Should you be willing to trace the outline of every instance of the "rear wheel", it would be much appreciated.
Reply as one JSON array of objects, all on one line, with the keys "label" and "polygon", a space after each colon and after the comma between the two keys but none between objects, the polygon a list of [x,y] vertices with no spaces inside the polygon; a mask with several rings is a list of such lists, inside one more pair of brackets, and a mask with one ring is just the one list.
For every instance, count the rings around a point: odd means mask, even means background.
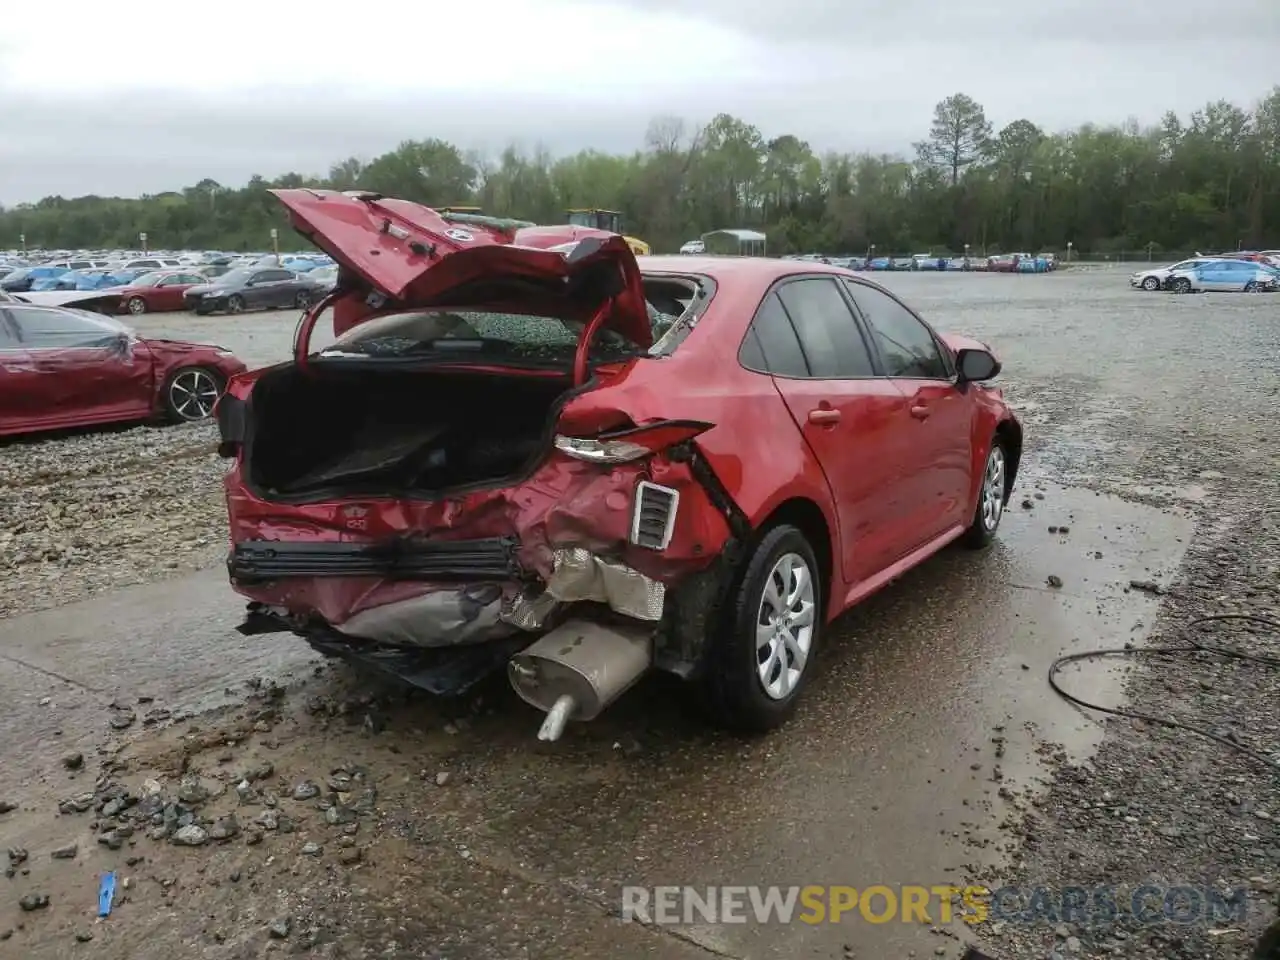
[{"label": "rear wheel", "polygon": [[237,314],[243,312],[245,308],[245,300],[239,295],[231,295],[227,301],[227,313]]},{"label": "rear wheel", "polygon": [[1141,285],[1144,290],[1149,291],[1158,291],[1161,285],[1160,280],[1154,276],[1149,276],[1144,279]]},{"label": "rear wheel", "polygon": [[129,313],[133,315],[140,315],[146,313],[148,308],[145,300],[140,297],[132,297],[128,300],[126,305]]},{"label": "rear wheel", "polygon": [[1183,277],[1174,279],[1171,285],[1173,292],[1181,294],[1186,294],[1191,292],[1191,283],[1189,279]]},{"label": "rear wheel", "polygon": [[706,683],[712,719],[721,726],[743,733],[762,733],[779,727],[790,717],[811,674],[824,617],[821,576],[813,549],[799,528],[781,524],[770,529],[760,538],[709,642]]},{"label": "rear wheel", "polygon": [[167,418],[174,422],[193,422],[207,419],[212,413],[223,386],[221,377],[215,372],[203,367],[186,367],[178,370],[171,376],[165,386],[163,399]]},{"label": "rear wheel", "polygon": [[311,305],[312,300],[309,293],[302,291],[297,294],[295,298],[295,307],[300,310],[307,310]]},{"label": "rear wheel", "polygon": [[976,508],[970,525],[963,536],[963,541],[966,546],[977,549],[985,548],[993,541],[1007,502],[1008,455],[1002,440],[997,435],[992,441],[986,460]]}]

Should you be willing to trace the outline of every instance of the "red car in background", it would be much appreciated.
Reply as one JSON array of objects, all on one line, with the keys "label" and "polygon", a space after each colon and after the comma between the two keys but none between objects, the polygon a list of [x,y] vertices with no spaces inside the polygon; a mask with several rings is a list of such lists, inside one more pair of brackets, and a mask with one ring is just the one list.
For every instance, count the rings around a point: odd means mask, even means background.
[{"label": "red car in background", "polygon": [[208,283],[209,279],[193,271],[163,270],[144,274],[125,286],[102,291],[118,298],[117,312],[127,312],[133,315],[139,315],[150,312],[177,311],[185,309],[183,299],[185,293],[190,287]]},{"label": "red car in background", "polygon": [[[341,264],[337,290],[303,318],[292,361],[234,377],[218,410],[222,455],[235,460],[225,479],[232,547],[227,559],[231,584],[252,602],[242,633],[294,631],[319,650],[439,693],[455,693],[504,665],[518,695],[547,713],[539,737],[555,741],[570,719],[590,720],[651,668],[694,682],[716,721],[744,732],[776,728],[795,710],[829,621],[955,540],[980,548],[993,540],[1016,478],[1023,430],[992,380],[1001,366],[987,346],[964,337],[940,335],[892,293],[850,271],[813,262],[694,256],[636,258],[620,236],[588,237],[566,248],[556,234],[540,249],[498,229],[460,228],[419,204],[375,196],[300,189],[275,191],[297,228]],[[308,344],[317,319],[331,305],[340,337],[314,354]]]},{"label": "red car in background", "polygon": [[248,369],[229,350],[204,344],[141,338],[117,320],[82,310],[34,305],[16,300],[0,301],[0,436],[163,417],[177,423],[208,419],[228,379]]}]

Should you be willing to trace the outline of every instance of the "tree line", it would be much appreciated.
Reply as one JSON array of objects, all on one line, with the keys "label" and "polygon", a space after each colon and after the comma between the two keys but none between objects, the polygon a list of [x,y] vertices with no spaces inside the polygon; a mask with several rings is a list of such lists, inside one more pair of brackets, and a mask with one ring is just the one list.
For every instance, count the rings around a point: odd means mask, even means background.
[{"label": "tree line", "polygon": [[561,157],[509,148],[496,157],[483,156],[439,139],[410,140],[371,161],[352,157],[333,165],[326,175],[256,176],[239,188],[206,179],[182,190],[135,198],[54,196],[0,210],[0,246],[57,249],[136,247],[143,232],[152,248],[238,250],[267,249],[274,226],[285,249],[300,246],[267,188],[307,186],[370,190],[440,206],[480,206],[486,213],[546,223],[562,223],[568,208],[597,207],[621,211],[627,231],[665,252],[712,229],[743,227],[765,231],[771,252],[861,253],[874,244],[881,252],[1030,250],[1064,250],[1103,256],[1123,251],[1280,247],[1280,85],[1251,108],[1217,100],[1183,118],[1170,111],[1157,125],[1085,126],[1054,134],[1023,118],[995,130],[978,101],[960,92],[937,103],[929,131],[912,156],[824,153],[790,133],[771,138],[745,120],[724,113],[697,127],[675,117],[658,117],[649,126],[643,148],[624,156],[589,150]]}]

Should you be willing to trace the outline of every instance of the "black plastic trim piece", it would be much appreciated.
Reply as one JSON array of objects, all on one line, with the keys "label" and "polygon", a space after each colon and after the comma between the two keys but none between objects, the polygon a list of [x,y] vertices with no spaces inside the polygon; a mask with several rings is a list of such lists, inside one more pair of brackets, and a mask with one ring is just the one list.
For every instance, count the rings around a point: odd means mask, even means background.
[{"label": "black plastic trim piece", "polygon": [[519,579],[522,573],[515,555],[518,542],[513,538],[491,538],[471,540],[447,541],[402,538],[370,544],[318,542],[248,541],[234,546],[227,559],[228,572],[233,580],[242,583],[296,577],[376,576],[406,580],[453,580],[474,581]]}]

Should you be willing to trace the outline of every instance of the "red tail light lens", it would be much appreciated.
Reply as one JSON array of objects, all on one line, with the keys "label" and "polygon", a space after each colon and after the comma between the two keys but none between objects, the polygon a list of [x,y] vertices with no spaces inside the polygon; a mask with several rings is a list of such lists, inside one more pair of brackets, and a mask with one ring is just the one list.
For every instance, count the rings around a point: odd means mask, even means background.
[{"label": "red tail light lens", "polygon": [[578,438],[559,435],[555,436],[555,447],[567,455],[583,461],[598,463],[625,463],[645,458],[692,439],[712,428],[713,424],[696,421],[681,421],[667,420],[627,430],[590,438]]}]

